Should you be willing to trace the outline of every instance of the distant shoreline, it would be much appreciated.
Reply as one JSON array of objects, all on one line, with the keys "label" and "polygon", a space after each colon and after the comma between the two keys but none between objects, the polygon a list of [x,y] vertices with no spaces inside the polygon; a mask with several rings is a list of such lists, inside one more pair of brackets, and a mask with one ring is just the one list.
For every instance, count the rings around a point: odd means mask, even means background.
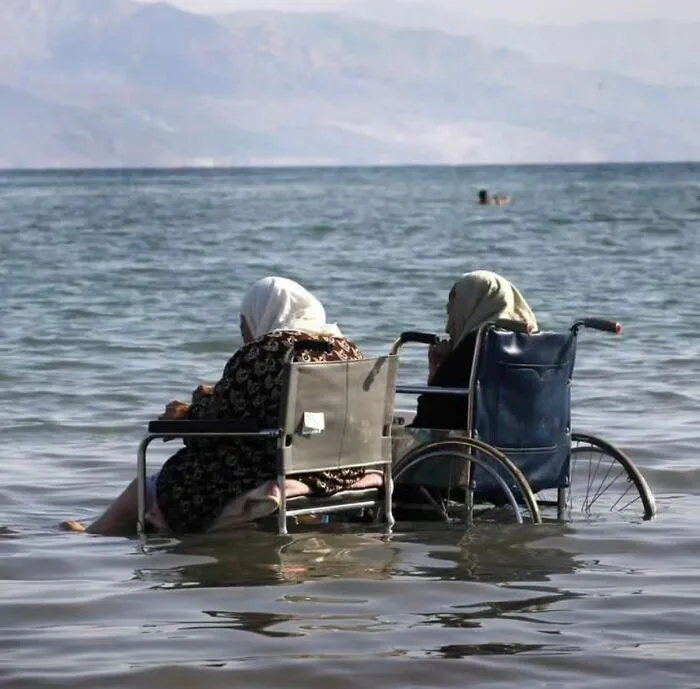
[{"label": "distant shoreline", "polygon": [[309,170],[378,170],[401,169],[484,169],[541,168],[546,167],[555,168],[588,168],[682,166],[693,166],[700,165],[700,160],[677,160],[679,161],[595,162],[487,163],[462,163],[458,164],[440,163],[357,164],[302,164],[268,165],[200,166],[195,165],[183,166],[68,166],[0,168],[0,174],[92,173],[149,173],[164,172],[185,174],[195,172],[211,173],[260,171]]}]

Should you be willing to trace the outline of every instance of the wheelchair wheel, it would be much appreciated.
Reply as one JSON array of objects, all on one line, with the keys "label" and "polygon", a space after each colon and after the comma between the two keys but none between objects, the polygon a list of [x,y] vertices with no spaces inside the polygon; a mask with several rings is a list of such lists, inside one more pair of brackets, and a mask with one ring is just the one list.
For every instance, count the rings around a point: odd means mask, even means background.
[{"label": "wheelchair wheel", "polygon": [[444,473],[447,466],[446,480],[431,482],[418,481],[412,488],[421,495],[424,508],[442,517],[444,521],[453,521],[452,513],[461,512],[468,524],[472,520],[474,503],[474,493],[464,487],[466,482],[455,478],[467,467],[473,465],[483,470],[500,488],[503,494],[501,502],[510,506],[517,522],[523,524],[522,504],[527,508],[528,518],[533,523],[541,523],[541,517],[537,501],[525,477],[506,455],[494,447],[475,439],[451,439],[426,444],[413,449],[396,462],[393,471],[396,501],[401,501],[402,478],[409,477],[412,469],[418,469],[422,465],[432,466]]},{"label": "wheelchair wheel", "polygon": [[566,494],[565,502],[570,512],[579,511],[588,514],[595,512],[609,512],[630,515],[639,514],[648,520],[656,514],[655,499],[642,474],[628,455],[613,445],[595,436],[582,433],[572,433],[572,447],[570,477],[570,485]]}]

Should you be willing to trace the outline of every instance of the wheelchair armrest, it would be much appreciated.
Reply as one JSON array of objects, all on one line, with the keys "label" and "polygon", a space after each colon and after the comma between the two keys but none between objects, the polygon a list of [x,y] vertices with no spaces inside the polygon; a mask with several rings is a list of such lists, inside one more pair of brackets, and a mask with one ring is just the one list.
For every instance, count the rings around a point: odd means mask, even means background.
[{"label": "wheelchair armrest", "polygon": [[416,394],[439,395],[466,396],[470,393],[468,388],[462,388],[442,387],[423,385],[406,385],[398,384],[395,389],[396,393],[401,394]]},{"label": "wheelchair armrest", "polygon": [[264,430],[269,431],[269,429],[261,429],[254,423],[249,421],[221,419],[222,420],[155,420],[148,423],[148,431],[152,434],[162,434],[176,437],[183,434],[192,435],[204,434],[217,435],[241,433],[250,434],[256,434]]}]

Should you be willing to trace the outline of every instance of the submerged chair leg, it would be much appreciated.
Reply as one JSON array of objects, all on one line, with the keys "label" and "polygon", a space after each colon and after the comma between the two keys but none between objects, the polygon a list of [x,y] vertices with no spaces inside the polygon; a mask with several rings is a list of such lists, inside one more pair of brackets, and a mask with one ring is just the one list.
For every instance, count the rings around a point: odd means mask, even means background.
[{"label": "submerged chair leg", "polygon": [[384,507],[386,523],[389,529],[393,528],[395,521],[393,514],[393,479],[391,466],[387,464],[384,469],[384,497],[385,503]]},{"label": "submerged chair leg", "polygon": [[278,485],[280,492],[280,504],[278,512],[278,535],[287,535],[287,525],[286,502],[286,477],[283,475],[278,475]]},{"label": "submerged chair leg", "polygon": [[137,453],[137,493],[138,503],[137,526],[137,533],[140,538],[144,538],[146,533],[145,517],[146,509],[146,453],[149,445],[155,436],[148,435],[140,442]]},{"label": "submerged chair leg", "polygon": [[566,511],[566,502],[567,487],[562,487],[560,486],[557,490],[557,516],[558,520],[562,521],[565,519]]},{"label": "submerged chair leg", "polygon": [[465,493],[465,526],[469,527],[473,525],[474,521],[474,496],[473,483],[471,482],[466,486]]},{"label": "submerged chair leg", "polygon": [[474,478],[473,463],[469,460],[466,461],[466,472],[467,480],[465,488],[465,526],[469,527],[473,525],[474,517]]}]

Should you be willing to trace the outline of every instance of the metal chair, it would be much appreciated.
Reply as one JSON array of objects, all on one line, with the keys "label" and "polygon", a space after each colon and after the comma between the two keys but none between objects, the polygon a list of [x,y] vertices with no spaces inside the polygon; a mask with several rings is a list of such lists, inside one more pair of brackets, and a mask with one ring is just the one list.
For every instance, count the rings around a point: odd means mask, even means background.
[{"label": "metal chair", "polygon": [[[140,535],[145,533],[146,449],[155,438],[178,437],[248,437],[277,440],[277,482],[281,496],[278,518],[278,534],[287,534],[287,518],[301,515],[356,511],[369,507],[382,506],[388,528],[394,525],[392,509],[391,434],[398,357],[392,355],[344,362],[293,362],[294,354],[304,349],[328,351],[328,343],[321,341],[304,341],[296,344],[285,365],[279,427],[262,429],[243,421],[230,420],[152,421],[138,449],[138,527]],[[307,496],[287,501],[285,486],[286,477],[354,467],[381,467],[383,471],[383,488],[358,491],[344,491],[328,497]]]}]

